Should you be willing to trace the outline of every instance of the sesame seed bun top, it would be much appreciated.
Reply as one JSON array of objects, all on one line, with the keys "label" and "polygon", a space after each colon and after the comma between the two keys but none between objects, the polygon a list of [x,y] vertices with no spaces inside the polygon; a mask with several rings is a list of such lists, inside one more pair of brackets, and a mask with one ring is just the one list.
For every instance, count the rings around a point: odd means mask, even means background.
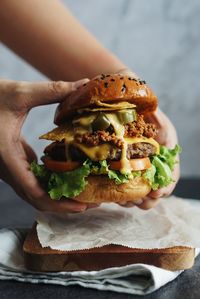
[{"label": "sesame seed bun top", "polygon": [[116,74],[103,74],[95,78],[84,84],[76,90],[66,97],[65,101],[59,105],[56,111],[54,120],[55,124],[59,125],[64,122],[66,118],[70,117],[72,114],[76,113],[77,109],[88,107],[98,107],[98,103],[106,103],[113,104],[117,102],[121,102],[125,101],[136,105],[136,109],[138,113],[143,114],[154,111],[157,107],[157,98],[145,81],[128,76],[124,75]]}]

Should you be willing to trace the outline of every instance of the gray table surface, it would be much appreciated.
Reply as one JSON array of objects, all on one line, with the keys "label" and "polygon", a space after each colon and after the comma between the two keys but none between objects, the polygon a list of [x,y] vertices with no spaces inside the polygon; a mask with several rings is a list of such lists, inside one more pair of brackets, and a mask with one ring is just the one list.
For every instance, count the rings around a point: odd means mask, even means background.
[{"label": "gray table surface", "polygon": [[[61,286],[45,285],[40,284],[36,285],[28,283],[24,283],[9,281],[0,281],[0,299],[9,298],[26,298],[32,299],[39,298],[63,299],[80,298],[88,298],[86,299],[94,298],[98,299],[103,298],[114,299],[123,298],[141,298],[140,296],[136,296],[111,292],[98,291],[91,289],[87,289],[76,286],[66,287]],[[34,213],[33,209],[15,195],[11,188],[4,183],[0,183],[0,227],[30,227],[34,219]],[[143,297],[150,299],[151,298],[157,299],[160,298],[164,299],[165,298],[200,298],[200,255],[196,260],[195,264],[192,269],[183,272],[177,279],[163,287],[159,290],[151,294]],[[200,179],[185,179],[180,181],[174,193],[179,196],[183,196],[187,198],[193,198],[200,199]]]}]

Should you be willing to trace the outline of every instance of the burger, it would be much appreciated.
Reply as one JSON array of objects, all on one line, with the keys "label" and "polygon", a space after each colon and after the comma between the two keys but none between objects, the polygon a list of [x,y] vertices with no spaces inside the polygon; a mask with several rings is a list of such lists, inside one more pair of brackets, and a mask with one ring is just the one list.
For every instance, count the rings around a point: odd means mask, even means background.
[{"label": "burger", "polygon": [[54,121],[57,127],[39,138],[52,141],[44,150],[44,154],[41,159],[43,164],[32,162],[31,169],[54,201],[64,198],[69,198],[81,202],[90,203],[113,202],[129,201],[133,202],[144,197],[151,191],[173,183],[172,174],[176,160],[176,155],[181,151],[178,145],[173,149],[168,149],[156,141],[157,129],[154,124],[146,122],[147,116],[155,111],[158,105],[157,98],[145,81],[131,77],[118,74],[103,74],[84,84],[67,96],[66,100],[57,107]]}]

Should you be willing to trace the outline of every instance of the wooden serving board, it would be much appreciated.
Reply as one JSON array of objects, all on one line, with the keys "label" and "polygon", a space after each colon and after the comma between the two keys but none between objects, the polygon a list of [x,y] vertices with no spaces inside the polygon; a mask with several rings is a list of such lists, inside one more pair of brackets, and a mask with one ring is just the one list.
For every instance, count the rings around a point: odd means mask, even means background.
[{"label": "wooden serving board", "polygon": [[116,245],[109,245],[98,248],[84,250],[70,251],[66,251],[54,250],[48,247],[42,248],[39,242],[36,231],[36,227],[34,226],[27,236],[24,243],[23,248],[27,268],[33,271],[39,271],[43,272],[52,271],[70,271],[83,270],[88,271],[99,270],[112,267],[118,267],[138,263],[144,263],[170,270],[181,270],[190,268],[194,264],[195,252],[194,248],[179,246],[170,248],[158,249],[144,249],[132,248]]}]

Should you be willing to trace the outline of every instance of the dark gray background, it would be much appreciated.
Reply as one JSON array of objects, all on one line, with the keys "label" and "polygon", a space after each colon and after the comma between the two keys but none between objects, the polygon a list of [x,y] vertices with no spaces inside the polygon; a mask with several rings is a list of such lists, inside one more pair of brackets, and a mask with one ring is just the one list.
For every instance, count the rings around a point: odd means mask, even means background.
[{"label": "dark gray background", "polygon": [[[160,105],[176,126],[183,151],[181,156],[182,176],[200,176],[199,163],[200,131],[199,121],[200,111],[200,98],[199,94],[200,80],[200,0],[191,1],[183,0],[108,0],[95,1],[91,0],[65,0],[64,2],[71,9],[74,14],[104,45],[115,53],[131,68],[150,84],[158,96]],[[0,44],[0,78],[5,78],[21,80],[44,80],[45,78]],[[54,107],[36,108],[27,120],[24,130],[24,134],[40,155],[44,145],[44,141],[38,141],[38,136],[53,127],[52,123]]]}]

